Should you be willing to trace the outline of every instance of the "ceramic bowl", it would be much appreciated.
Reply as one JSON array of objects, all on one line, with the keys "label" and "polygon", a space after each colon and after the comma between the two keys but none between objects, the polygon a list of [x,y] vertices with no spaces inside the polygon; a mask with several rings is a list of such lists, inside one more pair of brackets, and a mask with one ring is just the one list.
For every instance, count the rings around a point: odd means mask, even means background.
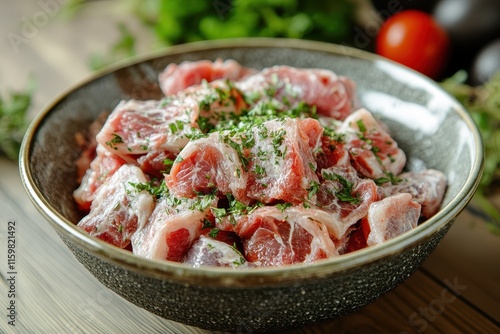
[{"label": "ceramic bowl", "polygon": [[[474,194],[482,171],[483,149],[478,130],[467,112],[433,81],[413,71],[369,53],[342,46],[309,41],[270,39],[240,39],[180,45],[103,71],[65,92],[37,116],[30,126],[22,146],[20,170],[25,188],[31,199],[81,263],[107,287],[136,305],[162,317],[186,324],[213,330],[249,332],[273,331],[338,317],[366,305],[407,279],[435,248]],[[359,103],[373,112],[389,126],[393,136],[408,156],[407,170],[433,168],[444,172],[448,180],[448,187],[441,210],[434,216],[414,229],[385,243],[348,254],[306,265],[296,265],[274,268],[236,270],[221,268],[192,268],[180,263],[144,259],[89,236],[74,226],[81,216],[72,198],[72,192],[77,187],[75,161],[80,154],[75,141],[75,133],[85,129],[102,111],[111,111],[121,99],[134,98],[138,99],[159,98],[161,94],[157,82],[157,76],[169,63],[187,60],[216,59],[235,59],[245,65],[260,68],[278,64],[305,67],[325,68],[350,77],[356,82]]]}]

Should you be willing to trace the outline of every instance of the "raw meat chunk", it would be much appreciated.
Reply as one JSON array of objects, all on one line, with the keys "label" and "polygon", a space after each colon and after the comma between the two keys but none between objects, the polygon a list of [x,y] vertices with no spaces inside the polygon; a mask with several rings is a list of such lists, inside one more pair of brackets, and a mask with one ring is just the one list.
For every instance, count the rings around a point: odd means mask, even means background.
[{"label": "raw meat chunk", "polygon": [[165,172],[170,169],[171,165],[176,157],[173,153],[166,151],[149,151],[146,155],[140,156],[137,160],[139,167],[146,173],[155,177],[159,179],[164,177]]},{"label": "raw meat chunk", "polygon": [[248,268],[249,264],[240,252],[235,247],[223,242],[201,235],[199,239],[195,241],[191,248],[182,262],[192,265],[193,267],[210,266],[240,268]]},{"label": "raw meat chunk", "polygon": [[[178,152],[186,145],[189,140],[185,135],[191,133],[191,108],[196,106],[196,102],[188,101],[177,104],[170,104],[154,100],[143,101],[131,100],[120,102],[110,115],[106,123],[97,136],[97,142],[110,151],[126,160],[131,161],[130,154],[142,155],[152,151],[165,151]],[[171,131],[174,126],[176,131]]]},{"label": "raw meat chunk", "polygon": [[246,190],[249,197],[264,203],[272,203],[280,200],[294,204],[302,203],[311,193],[311,188],[319,182],[318,178],[315,172],[317,168],[313,153],[318,147],[321,134],[323,130],[319,123],[313,119],[293,119],[289,119],[268,121],[254,128],[252,134],[255,139],[255,145],[250,148],[250,155],[249,172]]},{"label": "raw meat chunk", "polygon": [[385,177],[389,174],[398,175],[403,169],[406,163],[406,156],[396,143],[390,136],[383,127],[373,116],[370,112],[365,109],[360,109],[345,119],[338,132],[345,133],[346,146],[350,154],[352,165],[358,172],[367,177],[374,179]]},{"label": "raw meat chunk", "polygon": [[419,172],[407,172],[400,175],[397,177],[402,180],[396,184],[386,183],[383,187],[387,196],[399,193],[407,193],[411,194],[414,201],[422,205],[421,216],[425,218],[429,218],[438,212],[440,208],[446,188],[446,176],[440,171],[430,169]]},{"label": "raw meat chunk", "polygon": [[99,187],[123,165],[127,162],[116,156],[115,156],[99,145],[96,148],[97,155],[91,163],[89,168],[86,172],[78,188],[74,191],[73,195],[79,207],[83,211],[89,211],[91,204],[94,199],[95,193]]},{"label": "raw meat chunk", "polygon": [[193,133],[206,132],[208,124],[215,124],[229,114],[236,114],[246,107],[242,93],[233,87],[222,81],[217,81],[209,84],[191,87],[175,95],[160,101],[141,101],[133,100],[120,102],[113,111],[97,136],[97,140],[101,145],[122,158],[133,163],[131,155],[143,155],[151,151],[167,151],[177,154],[188,142]]},{"label": "raw meat chunk", "polygon": [[96,155],[96,151],[97,145],[96,136],[102,127],[105,122],[107,117],[107,113],[101,113],[96,120],[94,120],[86,131],[79,132],[75,134],[75,139],[82,152],[76,163],[77,167],[77,179],[78,183],[81,183],[83,178],[87,171],[90,167],[91,162],[95,159]]},{"label": "raw meat chunk", "polygon": [[187,197],[191,198],[195,197],[199,194],[207,194],[216,190],[223,194],[232,193],[235,197],[244,202],[249,202],[245,192],[247,176],[237,151],[221,140],[219,133],[212,133],[208,137],[190,141],[182,151],[173,165],[170,174],[165,177],[166,183],[171,192],[178,197]]},{"label": "raw meat chunk", "polygon": [[369,226],[370,231],[367,238],[367,245],[369,246],[382,243],[414,228],[417,226],[421,209],[421,205],[413,201],[410,194],[404,193],[387,197],[381,201],[375,202],[370,205],[369,211],[366,219]]},{"label": "raw meat chunk", "polygon": [[344,249],[342,249],[342,253],[339,249],[339,253],[343,254],[352,252],[357,250],[362,249],[367,247],[367,243],[366,241],[368,237],[369,232],[369,228],[366,218],[358,223],[352,231],[347,235]]},{"label": "raw meat chunk", "polygon": [[160,87],[165,95],[173,95],[183,90],[188,87],[201,84],[203,80],[210,82],[219,79],[228,79],[234,81],[239,79],[251,73],[255,72],[255,70],[241,66],[238,62],[229,59],[224,61],[222,59],[218,59],[213,62],[208,60],[194,61],[196,62],[185,61],[179,64],[171,63],[165,69],[159,76]]},{"label": "raw meat chunk", "polygon": [[329,236],[329,232],[326,226],[310,214],[304,215],[307,210],[299,207],[281,210],[273,206],[259,208],[247,216],[243,217],[237,222],[236,231],[243,240],[244,253],[248,261],[255,265],[264,267],[298,263],[308,263],[333,256],[338,255],[335,245]]},{"label": "raw meat chunk", "polygon": [[336,119],[343,120],[351,113],[354,102],[354,93],[355,85],[350,79],[337,75],[331,71],[322,69],[302,69],[286,66],[272,66],[245,78],[236,83],[237,87],[248,95],[259,99],[272,98],[283,103],[290,108],[296,107],[298,103],[304,103],[316,106],[319,114],[328,116]]},{"label": "raw meat chunk", "polygon": [[253,199],[265,203],[281,200],[291,203],[301,203],[308,195],[310,184],[318,184],[318,178],[315,173],[316,163],[312,153],[318,145],[322,129],[318,122],[312,119],[288,119],[268,121],[247,131],[225,131],[211,134],[205,138],[190,142],[180,154],[166,179],[167,185],[176,196],[187,197],[194,197],[199,193],[209,193],[216,190],[222,195],[230,193],[238,200],[247,204]]},{"label": "raw meat chunk", "polygon": [[324,181],[321,184],[317,197],[317,205],[328,212],[336,220],[342,223],[343,229],[337,237],[343,236],[347,229],[368,214],[368,210],[371,204],[377,200],[377,187],[373,180],[367,179],[361,179],[353,167],[349,166],[347,167],[331,167],[327,169],[323,169],[321,173]]},{"label": "raw meat chunk", "polygon": [[198,239],[203,228],[204,219],[213,219],[208,206],[216,204],[215,198],[209,203],[201,207],[198,205],[196,200],[183,200],[176,204],[170,198],[161,198],[157,204],[144,229],[137,232],[132,238],[132,243],[133,253],[151,259],[158,259],[176,261],[180,262],[190,249],[193,242]]},{"label": "raw meat chunk", "polygon": [[323,135],[321,138],[321,143],[320,148],[315,154],[315,158],[317,165],[317,170],[320,171],[332,167],[346,167],[351,166],[349,154],[344,144],[340,141],[331,138],[327,136]]},{"label": "raw meat chunk", "polygon": [[147,180],[141,170],[135,166],[125,164],[116,171],[113,176],[106,180],[99,188],[96,193],[90,209],[90,213],[81,220],[77,226],[87,232],[91,235],[121,248],[125,248],[129,244],[131,239],[135,233],[143,228],[152,212],[154,207],[154,199],[148,192],[144,191],[138,192],[132,184],[146,183]]}]

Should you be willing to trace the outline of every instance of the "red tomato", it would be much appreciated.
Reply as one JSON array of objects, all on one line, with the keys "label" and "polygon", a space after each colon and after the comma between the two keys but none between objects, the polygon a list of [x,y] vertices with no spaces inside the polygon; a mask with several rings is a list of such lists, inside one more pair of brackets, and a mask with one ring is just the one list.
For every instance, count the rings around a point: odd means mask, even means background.
[{"label": "red tomato", "polygon": [[406,10],[398,13],[390,17],[382,26],[377,37],[376,44],[376,52],[380,55],[400,63],[420,72],[432,78],[436,79],[444,68],[449,53],[450,43],[448,35],[434,20],[429,14],[415,10]]}]

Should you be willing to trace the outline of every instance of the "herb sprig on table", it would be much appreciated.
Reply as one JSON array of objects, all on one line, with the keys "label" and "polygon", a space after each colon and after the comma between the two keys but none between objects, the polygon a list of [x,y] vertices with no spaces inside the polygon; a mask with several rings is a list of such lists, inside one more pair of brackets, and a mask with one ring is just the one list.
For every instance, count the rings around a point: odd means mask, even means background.
[{"label": "herb sprig on table", "polygon": [[464,71],[460,71],[443,82],[442,87],[458,99],[469,112],[478,126],[482,137],[485,150],[485,162],[483,175],[474,199],[475,203],[492,219],[489,226],[493,232],[500,234],[500,210],[488,198],[495,191],[499,191],[500,179],[500,72],[496,73],[490,80],[481,86],[473,87],[466,84],[468,74]]},{"label": "herb sprig on table", "polygon": [[10,92],[7,97],[0,96],[0,155],[3,155],[12,160],[17,160],[22,140],[26,129],[28,125],[27,113],[32,101],[33,85],[30,84],[26,90],[22,91]]}]

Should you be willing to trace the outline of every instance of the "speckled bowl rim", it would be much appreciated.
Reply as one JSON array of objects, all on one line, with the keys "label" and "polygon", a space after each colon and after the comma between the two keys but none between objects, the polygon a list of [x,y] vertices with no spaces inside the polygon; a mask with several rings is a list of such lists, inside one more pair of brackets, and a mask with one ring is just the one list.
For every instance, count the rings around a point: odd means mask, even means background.
[{"label": "speckled bowl rim", "polygon": [[478,128],[466,110],[456,100],[430,79],[408,68],[404,70],[412,72],[426,82],[430,90],[444,94],[453,102],[451,106],[465,123],[474,137],[475,151],[471,172],[459,193],[434,216],[410,231],[381,244],[337,257],[327,259],[308,264],[290,265],[277,268],[256,268],[235,270],[227,268],[216,268],[210,267],[194,268],[180,263],[147,259],[134,255],[130,252],[115,247],[89,235],[77,228],[75,224],[63,216],[50,205],[34,181],[30,164],[33,142],[44,120],[61,100],[71,93],[96,79],[125,67],[164,56],[211,49],[265,47],[275,48],[280,47],[323,52],[375,62],[386,62],[404,69],[405,67],[371,53],[341,45],[305,40],[265,38],[244,38],[197,42],[174,46],[158,51],[139,56],[131,60],[121,62],[95,73],[63,92],[49,104],[34,118],[27,131],[21,147],[19,164],[22,183],[30,199],[36,207],[62,237],[73,242],[90,253],[116,265],[157,278],[180,282],[202,285],[236,287],[256,287],[266,284],[281,284],[309,278],[315,278],[333,275],[337,272],[342,272],[351,268],[373,262],[400,252],[405,249],[419,243],[446,227],[449,222],[454,220],[472,198],[477,187],[482,173],[484,155],[482,141]]}]

